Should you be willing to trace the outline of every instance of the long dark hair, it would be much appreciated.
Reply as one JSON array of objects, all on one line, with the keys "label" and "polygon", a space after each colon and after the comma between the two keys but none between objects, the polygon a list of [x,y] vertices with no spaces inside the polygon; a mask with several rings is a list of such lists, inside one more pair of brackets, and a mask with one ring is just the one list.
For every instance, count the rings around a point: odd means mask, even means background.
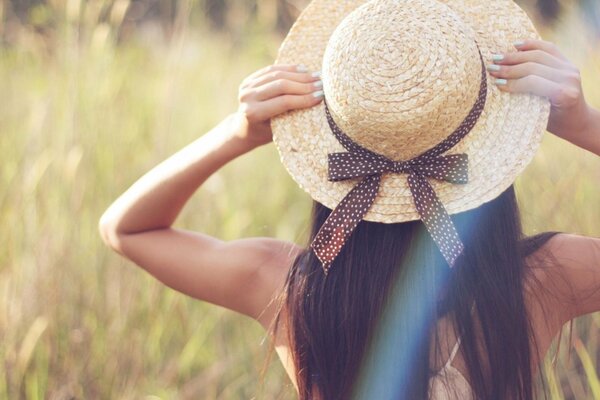
[{"label": "long dark hair", "polygon": [[[471,385],[477,399],[498,400],[512,399],[529,400],[534,398],[533,367],[541,355],[531,353],[537,346],[525,302],[526,278],[536,279],[525,260],[558,232],[547,232],[528,237],[523,234],[519,211],[514,189],[512,185],[499,196],[476,208],[451,216],[466,248],[451,270],[420,220],[390,224],[361,221],[334,262],[328,275],[324,275],[320,262],[308,248],[295,259],[287,276],[278,313],[272,328],[273,335],[278,328],[284,305],[300,400],[397,399],[428,399],[428,381],[434,372],[429,364],[431,338],[435,339],[434,353],[440,349],[436,326],[437,318],[450,316],[459,335]],[[332,210],[314,201],[310,241],[314,237]]]}]

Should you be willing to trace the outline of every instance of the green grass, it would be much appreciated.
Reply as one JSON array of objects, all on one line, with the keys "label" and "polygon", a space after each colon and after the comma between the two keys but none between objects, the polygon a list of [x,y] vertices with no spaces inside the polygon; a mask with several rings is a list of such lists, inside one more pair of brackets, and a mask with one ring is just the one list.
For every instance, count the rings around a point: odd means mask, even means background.
[{"label": "green grass", "polygon": [[[43,398],[65,392],[81,399],[138,399],[148,395],[160,398],[249,399],[256,394],[258,373],[266,353],[262,330],[256,322],[215,306],[197,302],[159,284],[141,270],[104,247],[96,227],[101,213],[115,198],[148,169],[207,130],[236,108],[237,87],[244,77],[273,59],[274,44],[233,47],[226,41],[199,34],[187,40],[181,48],[147,48],[138,44],[92,49],[63,48],[48,59],[24,49],[3,50],[0,59],[0,87],[6,100],[0,111],[2,167],[0,171],[0,241],[0,358],[4,369],[0,375],[0,398]],[[227,239],[249,235],[271,235],[293,240],[298,236],[310,204],[277,161],[276,150],[271,146],[237,160],[212,177],[186,208],[177,226],[200,230]],[[268,398],[289,395],[291,389],[279,364],[273,363],[265,389]],[[276,186],[266,197],[262,188]]]},{"label": "green grass", "polygon": [[[143,173],[203,133],[236,108],[237,86],[246,75],[272,62],[280,39],[256,33],[234,43],[200,29],[184,31],[170,46],[148,46],[136,41],[113,46],[110,28],[95,28],[88,45],[77,45],[68,28],[51,52],[26,42],[16,48],[0,50],[0,91],[4,99],[0,112],[0,244],[0,399],[28,398],[127,399],[292,399],[294,392],[278,361],[271,363],[264,389],[259,388],[259,372],[268,347],[258,323],[216,306],[200,303],[161,285],[143,271],[105,247],[97,231],[98,219],[107,206]],[[212,177],[185,208],[176,226],[199,230],[225,239],[262,234],[295,241],[304,236],[310,200],[285,173],[272,144],[236,160]],[[534,161],[516,183],[528,233],[554,229],[600,236],[600,159],[548,135]],[[593,390],[597,394],[598,314],[578,319],[574,328],[582,343],[568,360],[565,334],[555,374],[545,365],[556,398],[589,399]],[[591,101],[600,106],[599,53],[585,63],[584,80]]]}]

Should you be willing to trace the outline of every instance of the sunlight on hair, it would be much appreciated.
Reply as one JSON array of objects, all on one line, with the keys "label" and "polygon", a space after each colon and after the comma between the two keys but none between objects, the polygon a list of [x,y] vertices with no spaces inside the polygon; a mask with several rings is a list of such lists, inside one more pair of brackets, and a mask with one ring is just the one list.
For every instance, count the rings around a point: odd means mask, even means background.
[{"label": "sunlight on hair", "polygon": [[[419,348],[430,344],[423,341],[429,338],[427,331],[436,313],[435,302],[438,293],[432,293],[432,287],[444,287],[451,277],[452,270],[446,265],[440,255],[433,257],[422,250],[428,248],[423,235],[428,234],[424,231],[416,239],[416,244],[407,255],[405,265],[391,290],[386,309],[383,310],[379,325],[376,329],[369,353],[365,357],[363,368],[354,391],[354,399],[387,399],[404,398],[414,367],[424,360],[416,360],[420,353]],[[467,247],[475,222],[475,215],[464,215],[460,218],[453,218]],[[434,263],[444,263],[433,267],[429,267],[424,271],[419,271],[424,265],[433,266]],[[417,257],[424,258],[415,262]]]}]

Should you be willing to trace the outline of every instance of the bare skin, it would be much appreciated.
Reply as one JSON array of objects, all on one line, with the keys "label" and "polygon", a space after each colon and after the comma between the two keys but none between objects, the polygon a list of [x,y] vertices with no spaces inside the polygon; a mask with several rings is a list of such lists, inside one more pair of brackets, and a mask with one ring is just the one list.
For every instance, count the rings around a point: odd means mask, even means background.
[{"label": "bare skin", "polygon": [[[312,95],[321,88],[312,84],[320,79],[309,72],[299,72],[295,65],[271,65],[253,73],[242,82],[239,93],[239,109],[228,116],[214,128],[143,175],[106,210],[99,222],[99,230],[103,240],[112,249],[144,269],[166,285],[191,297],[230,309],[254,319],[267,329],[275,314],[273,298],[281,288],[292,260],[303,248],[297,244],[270,238],[245,238],[227,242],[202,233],[173,228],[173,223],[191,196],[214,172],[233,159],[273,140],[269,120],[274,116],[289,110],[312,107],[323,99]],[[500,71],[490,71],[491,76],[507,79],[507,83],[498,85],[499,89],[514,92],[527,92],[548,97],[552,104],[548,131],[582,148],[600,156],[600,112],[587,105],[583,95],[578,69],[567,60],[551,42],[529,40],[495,64],[500,66]],[[533,317],[534,328],[543,356],[563,325],[573,318],[600,310],[600,255],[600,239],[570,234],[559,234],[545,245],[561,262],[558,268],[535,271],[536,276],[544,282],[557,282],[547,286],[547,290],[558,296],[547,296],[537,292],[527,298],[527,305]],[[294,385],[294,371],[290,359],[283,327],[274,338],[277,351]],[[453,364],[465,374],[461,357],[457,356]],[[446,358],[455,340],[453,336],[444,352]],[[448,321],[440,321],[441,330],[446,330]],[[546,325],[544,316],[549,314],[554,318]],[[545,302],[537,303],[535,295],[541,295]],[[552,297],[565,298],[570,301],[555,301]]]}]

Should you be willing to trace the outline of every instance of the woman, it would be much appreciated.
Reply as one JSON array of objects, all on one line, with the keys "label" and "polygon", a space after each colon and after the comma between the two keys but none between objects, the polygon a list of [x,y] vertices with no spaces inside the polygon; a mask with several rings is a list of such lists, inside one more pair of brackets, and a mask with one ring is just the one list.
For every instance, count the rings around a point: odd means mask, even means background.
[{"label": "woman", "polygon": [[[240,84],[239,108],[216,127],[145,174],[109,207],[100,220],[99,228],[104,242],[170,287],[198,299],[228,308],[256,319],[270,333],[272,342],[301,399],[398,398],[416,399],[435,398],[534,399],[533,380],[546,351],[564,323],[580,315],[600,310],[600,239],[553,232],[527,238],[523,236],[513,186],[478,207],[453,214],[452,219],[465,247],[453,270],[442,268],[444,257],[421,220],[392,223],[361,221],[346,240],[327,274],[323,273],[324,263],[312,248],[271,238],[247,238],[226,242],[201,233],[172,228],[173,222],[194,192],[218,169],[235,158],[273,140],[270,120],[288,111],[322,106],[323,92],[319,74],[300,65],[277,63],[254,72]],[[578,70],[552,43],[536,39],[517,41],[514,50],[485,60],[492,81],[501,92],[534,94],[548,98],[552,106],[546,130],[600,157],[600,112],[590,107],[583,97]],[[311,242],[315,239],[333,210],[315,201],[311,223]],[[440,377],[449,378],[455,397],[445,393]]]}]

